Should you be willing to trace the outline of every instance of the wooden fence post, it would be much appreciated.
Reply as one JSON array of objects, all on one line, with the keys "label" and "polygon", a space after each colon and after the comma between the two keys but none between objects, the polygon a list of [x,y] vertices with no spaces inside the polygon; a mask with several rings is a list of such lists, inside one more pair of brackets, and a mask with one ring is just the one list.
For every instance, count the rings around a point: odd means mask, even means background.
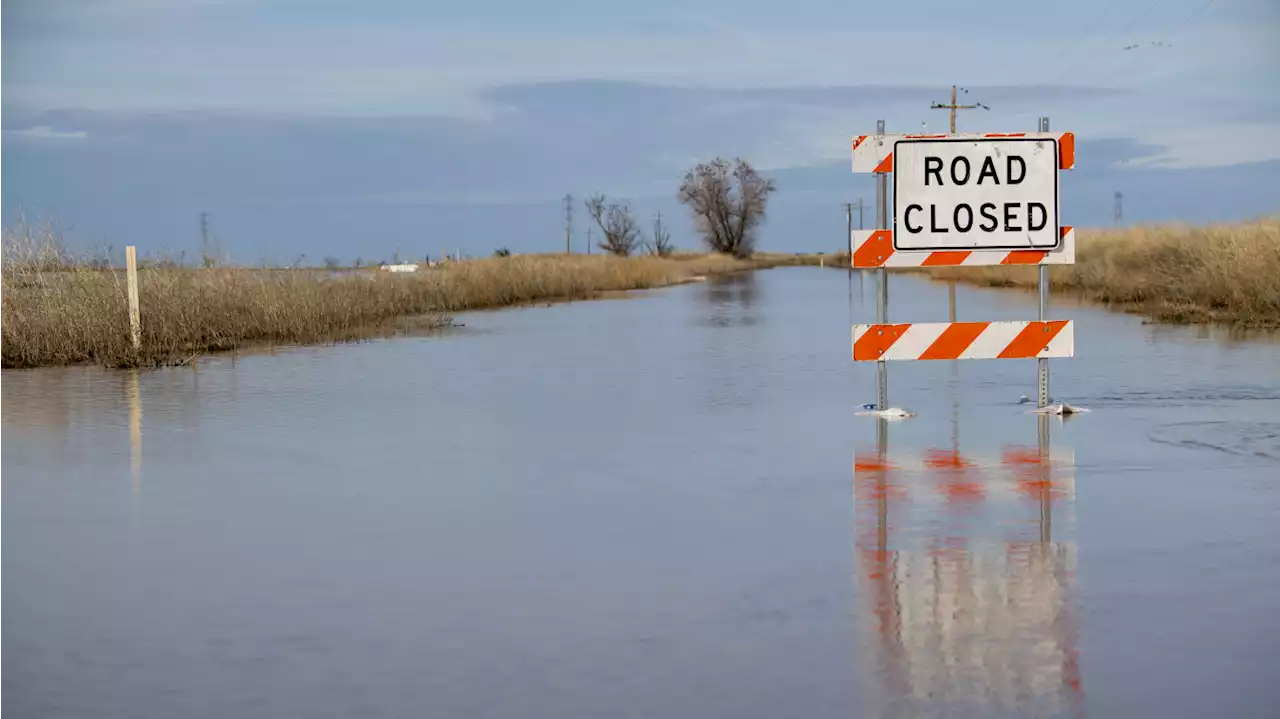
[{"label": "wooden fence post", "polygon": [[140,351],[140,318],[138,290],[136,247],[131,245],[126,247],[127,285],[130,325],[132,345],[135,351]]}]

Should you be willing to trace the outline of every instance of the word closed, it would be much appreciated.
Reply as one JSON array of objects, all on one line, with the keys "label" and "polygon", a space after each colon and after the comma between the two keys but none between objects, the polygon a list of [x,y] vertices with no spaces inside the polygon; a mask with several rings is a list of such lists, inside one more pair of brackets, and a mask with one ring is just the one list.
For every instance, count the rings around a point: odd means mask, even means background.
[{"label": "word closed", "polygon": [[1039,138],[983,138],[979,139],[909,139],[897,141],[893,152],[894,204],[893,248],[900,251],[1056,249],[1060,242],[1058,203],[1058,149],[1056,140]]}]

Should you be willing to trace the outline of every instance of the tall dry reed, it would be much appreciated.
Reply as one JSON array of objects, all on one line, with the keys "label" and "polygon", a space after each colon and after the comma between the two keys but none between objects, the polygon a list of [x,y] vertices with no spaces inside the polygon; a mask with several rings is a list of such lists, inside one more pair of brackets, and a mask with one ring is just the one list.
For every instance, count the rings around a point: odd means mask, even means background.
[{"label": "tall dry reed", "polygon": [[374,270],[340,273],[311,270],[201,269],[149,266],[138,271],[142,336],[140,351],[130,345],[124,271],[75,260],[53,238],[28,235],[6,237],[3,271],[2,353],[4,368],[92,362],[115,367],[183,363],[203,353],[262,343],[305,344],[353,340],[383,333],[401,318],[412,317],[417,327],[448,325],[448,313],[550,300],[584,299],[604,292],[650,288],[678,283],[696,276],[771,266],[782,259],[737,260],[720,256],[643,257],[628,259],[600,256],[520,256],[455,263],[410,274],[392,274]]},{"label": "tall dry reed", "polygon": [[[1050,273],[1053,292],[1075,294],[1086,299],[1172,323],[1223,322],[1252,327],[1280,327],[1280,220],[1270,219],[1254,222],[1206,226],[1170,225],[1078,231],[1076,264],[1052,267]],[[987,286],[1033,288],[1037,282],[1035,267],[977,267],[929,270],[929,277],[942,280],[951,279]]]},{"label": "tall dry reed", "polygon": [[[1173,323],[1220,322],[1250,327],[1280,327],[1280,218],[1241,223],[1197,226],[1175,224],[1127,228],[1077,231],[1077,259],[1075,264],[1050,268],[1052,292],[1072,295],[1127,311],[1146,314],[1154,320]],[[959,281],[982,286],[1034,289],[1037,282],[1037,268],[998,266],[901,271],[925,273],[930,279]],[[827,266],[847,267],[847,253],[828,256]]]}]

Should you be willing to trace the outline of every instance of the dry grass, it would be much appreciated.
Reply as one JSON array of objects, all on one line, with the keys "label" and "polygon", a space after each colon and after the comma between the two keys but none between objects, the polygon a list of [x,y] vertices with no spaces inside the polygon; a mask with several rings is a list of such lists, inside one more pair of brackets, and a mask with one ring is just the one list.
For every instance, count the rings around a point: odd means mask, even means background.
[{"label": "dry grass", "polygon": [[147,268],[139,270],[142,346],[137,352],[130,345],[124,272],[118,269],[95,269],[68,256],[52,238],[27,235],[6,237],[3,272],[2,365],[7,368],[92,362],[114,367],[184,363],[201,354],[262,343],[309,344],[356,340],[388,332],[409,317],[417,327],[448,325],[448,313],[542,301],[584,299],[606,292],[658,287],[687,281],[698,276],[781,265],[784,256],[741,261],[722,256],[680,255],[669,259],[550,255],[519,256],[454,263],[444,268],[397,275],[375,271],[332,273],[314,270]]},{"label": "dry grass", "polygon": [[[1203,227],[1172,225],[1113,230],[1077,231],[1077,264],[1051,267],[1050,274],[1053,292],[1072,293],[1091,301],[1147,315],[1154,320],[1173,323],[1222,322],[1252,327],[1280,327],[1280,220],[1272,219],[1257,222]],[[986,286],[1034,288],[1036,281],[1035,267],[982,267],[931,271],[930,276],[940,280],[954,279]]]},{"label": "dry grass", "polygon": [[[1220,322],[1249,327],[1280,328],[1280,219],[1269,219],[1261,221],[1200,227],[1181,225],[1148,226],[1113,230],[1077,230],[1077,264],[1050,268],[1052,292],[1070,294],[1126,311],[1140,313],[1160,322],[1179,323]],[[961,281],[982,286],[1035,289],[1037,273],[1036,267],[996,267],[922,269],[931,279]]]}]

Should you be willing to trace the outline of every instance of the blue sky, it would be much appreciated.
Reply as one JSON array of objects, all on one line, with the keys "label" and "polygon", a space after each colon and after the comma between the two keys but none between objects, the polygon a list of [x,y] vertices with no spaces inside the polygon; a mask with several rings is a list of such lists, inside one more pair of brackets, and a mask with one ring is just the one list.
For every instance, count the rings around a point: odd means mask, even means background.
[{"label": "blue sky", "polygon": [[1280,168],[1280,4],[1270,0],[1145,0],[1048,3],[653,2],[642,4],[476,1],[461,3],[222,0],[12,0],[3,5],[3,128],[6,222],[19,213],[56,220],[79,243],[193,251],[200,211],[209,211],[218,239],[238,261],[290,260],[294,257],[419,255],[457,247],[480,255],[504,244],[520,252],[555,248],[562,240],[559,197],[601,191],[630,199],[645,220],[661,210],[683,246],[695,244],[685,215],[672,196],[684,168],[715,154],[742,155],[776,176],[780,188],[761,244],[781,249],[825,249],[842,241],[842,201],[871,196],[870,181],[847,172],[849,139],[884,117],[892,131],[945,130],[946,114],[927,107],[958,83],[993,110],[961,113],[961,130],[1031,130],[1040,114],[1080,138],[1080,169],[1063,179],[1064,216],[1081,225],[1109,222],[1112,191],[1125,191],[1127,214],[1136,221],[1230,219],[1275,211]]}]

